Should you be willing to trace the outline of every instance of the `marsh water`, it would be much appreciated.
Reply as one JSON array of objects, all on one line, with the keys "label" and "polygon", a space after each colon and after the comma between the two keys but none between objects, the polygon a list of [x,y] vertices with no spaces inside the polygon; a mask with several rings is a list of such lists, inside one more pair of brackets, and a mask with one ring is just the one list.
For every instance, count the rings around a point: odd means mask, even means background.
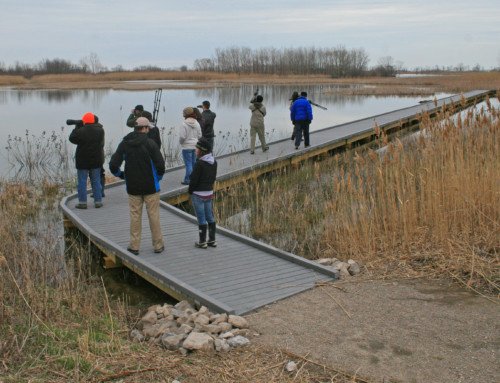
[{"label": "marsh water", "polygon": [[[9,138],[17,138],[18,145],[30,138],[33,145],[46,146],[41,152],[49,151],[56,141],[67,144],[67,152],[70,158],[75,148],[66,141],[72,128],[64,123],[68,119],[80,119],[83,114],[89,111],[97,115],[106,132],[106,147],[108,154],[114,150],[123,136],[131,131],[125,123],[132,108],[138,104],[142,104],[146,110],[152,111],[155,92],[105,89],[73,90],[19,90],[7,88],[0,88],[0,154],[4,159],[0,166],[0,177],[7,178],[15,176],[19,170],[19,165],[6,148]],[[327,108],[327,111],[313,106],[314,119],[311,125],[311,131],[414,105],[420,101],[423,97],[350,96],[341,94],[338,86],[326,85],[299,87],[272,85],[267,86],[259,85],[260,92],[263,96],[267,112],[265,120],[268,142],[288,137],[291,133],[292,127],[289,116],[289,99],[292,92],[306,90],[310,100]],[[168,138],[170,149],[177,147],[177,129],[182,122],[182,109],[187,106],[197,106],[204,100],[211,101],[211,110],[217,114],[214,127],[216,135],[214,152],[218,155],[248,147],[250,111],[249,102],[256,87],[246,85],[236,86],[215,86],[210,88],[196,89],[183,88],[181,83],[177,88],[163,90],[157,126],[164,128],[164,137]],[[444,97],[448,94],[435,94],[436,98]]]}]

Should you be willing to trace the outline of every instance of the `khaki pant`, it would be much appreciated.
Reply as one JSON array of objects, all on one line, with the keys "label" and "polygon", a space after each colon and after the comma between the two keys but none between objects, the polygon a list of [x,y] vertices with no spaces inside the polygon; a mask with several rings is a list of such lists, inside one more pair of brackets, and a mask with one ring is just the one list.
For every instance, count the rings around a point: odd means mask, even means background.
[{"label": "khaki pant", "polygon": [[255,151],[256,134],[257,136],[258,134],[261,145],[263,151],[267,150],[266,149],[265,133],[265,129],[263,125],[258,127],[251,126],[250,131],[250,149],[252,152]]},{"label": "khaki pant", "polygon": [[164,245],[160,222],[159,208],[160,196],[158,192],[153,194],[145,195],[129,195],[130,221],[130,243],[129,247],[134,250],[139,250],[140,246],[142,229],[142,213],[143,205],[145,202],[152,236],[152,243],[155,251],[161,249]]}]

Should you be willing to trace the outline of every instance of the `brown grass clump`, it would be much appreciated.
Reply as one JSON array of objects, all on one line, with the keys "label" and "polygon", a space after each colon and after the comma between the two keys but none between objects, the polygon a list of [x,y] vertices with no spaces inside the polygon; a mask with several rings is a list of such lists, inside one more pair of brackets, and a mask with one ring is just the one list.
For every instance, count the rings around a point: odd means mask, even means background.
[{"label": "brown grass clump", "polygon": [[451,276],[471,288],[499,293],[500,239],[500,162],[497,157],[500,150],[500,112],[489,105],[477,112],[471,110],[457,118],[447,117],[443,120],[432,122],[424,118],[418,138],[404,144],[399,139],[389,143],[386,137],[381,138],[380,146],[385,146],[384,152],[349,152],[319,163],[308,164],[284,177],[275,177],[262,180],[256,187],[240,188],[217,204],[221,221],[246,207],[236,201],[249,200],[250,226],[248,232],[279,247],[311,259],[333,256],[343,260],[350,258],[362,261],[372,275],[428,275]]}]

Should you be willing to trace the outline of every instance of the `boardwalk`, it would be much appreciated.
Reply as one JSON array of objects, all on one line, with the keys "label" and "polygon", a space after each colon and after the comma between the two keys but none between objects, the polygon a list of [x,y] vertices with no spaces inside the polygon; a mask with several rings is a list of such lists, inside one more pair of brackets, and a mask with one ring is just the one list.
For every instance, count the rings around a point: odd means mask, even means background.
[{"label": "boardwalk", "polygon": [[[60,202],[64,215],[106,253],[178,299],[187,298],[196,303],[205,305],[214,311],[241,314],[247,313],[262,306],[311,288],[319,281],[334,280],[336,275],[330,270],[317,264],[222,228],[218,228],[218,247],[204,250],[193,247],[198,233],[196,219],[162,201],[160,217],[165,238],[166,251],[160,255],[154,254],[146,215],[143,216],[143,230],[140,256],[134,256],[126,251],[129,238],[129,219],[128,198],[122,181],[107,188],[104,208],[82,210],[75,209],[76,194],[65,198]],[[289,139],[278,141],[270,144],[270,150],[264,154],[258,149],[253,156],[246,150],[218,157],[218,188],[229,186],[238,180],[297,162],[357,142],[362,142],[373,135],[374,124],[387,130],[410,126],[418,120],[417,115],[423,111],[435,114],[443,104],[460,103],[461,97],[455,96],[438,101],[437,107],[432,102],[324,129],[311,133],[311,148],[296,150]],[[180,184],[185,170],[182,166],[167,171],[162,181],[162,199],[170,201],[186,200],[186,187]],[[474,91],[463,95],[470,105],[494,93],[485,91]]]}]

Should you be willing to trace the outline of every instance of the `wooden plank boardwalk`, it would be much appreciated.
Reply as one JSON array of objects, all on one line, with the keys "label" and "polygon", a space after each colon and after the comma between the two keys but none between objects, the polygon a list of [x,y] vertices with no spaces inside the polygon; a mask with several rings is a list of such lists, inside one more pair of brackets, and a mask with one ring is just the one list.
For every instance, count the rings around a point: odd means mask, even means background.
[{"label": "wooden plank boardwalk", "polygon": [[[177,299],[188,299],[197,304],[204,305],[215,311],[242,314],[313,287],[320,281],[330,281],[336,279],[336,274],[323,266],[220,227],[217,234],[218,248],[196,249],[193,244],[197,237],[197,223],[194,217],[168,204],[187,200],[187,187],[179,183],[183,179],[184,167],[168,169],[161,183],[162,200],[160,216],[166,248],[162,254],[153,254],[147,214],[143,213],[143,226],[140,256],[135,256],[126,251],[129,239],[129,216],[128,199],[123,182],[107,186],[103,209],[94,209],[92,203],[87,210],[74,209],[77,202],[76,194],[66,197],[60,203],[65,218],[91,239],[100,249],[117,263],[126,266]],[[229,187],[245,179],[305,160],[352,144],[365,142],[373,137],[375,124],[387,132],[414,126],[423,110],[434,116],[445,105],[455,104],[462,109],[495,94],[493,91],[473,91],[460,96],[455,96],[439,100],[436,105],[431,102],[312,132],[310,148],[296,150],[292,141],[287,139],[270,143],[270,150],[264,153],[257,149],[254,156],[245,150],[218,157],[218,174],[216,189]]]}]

